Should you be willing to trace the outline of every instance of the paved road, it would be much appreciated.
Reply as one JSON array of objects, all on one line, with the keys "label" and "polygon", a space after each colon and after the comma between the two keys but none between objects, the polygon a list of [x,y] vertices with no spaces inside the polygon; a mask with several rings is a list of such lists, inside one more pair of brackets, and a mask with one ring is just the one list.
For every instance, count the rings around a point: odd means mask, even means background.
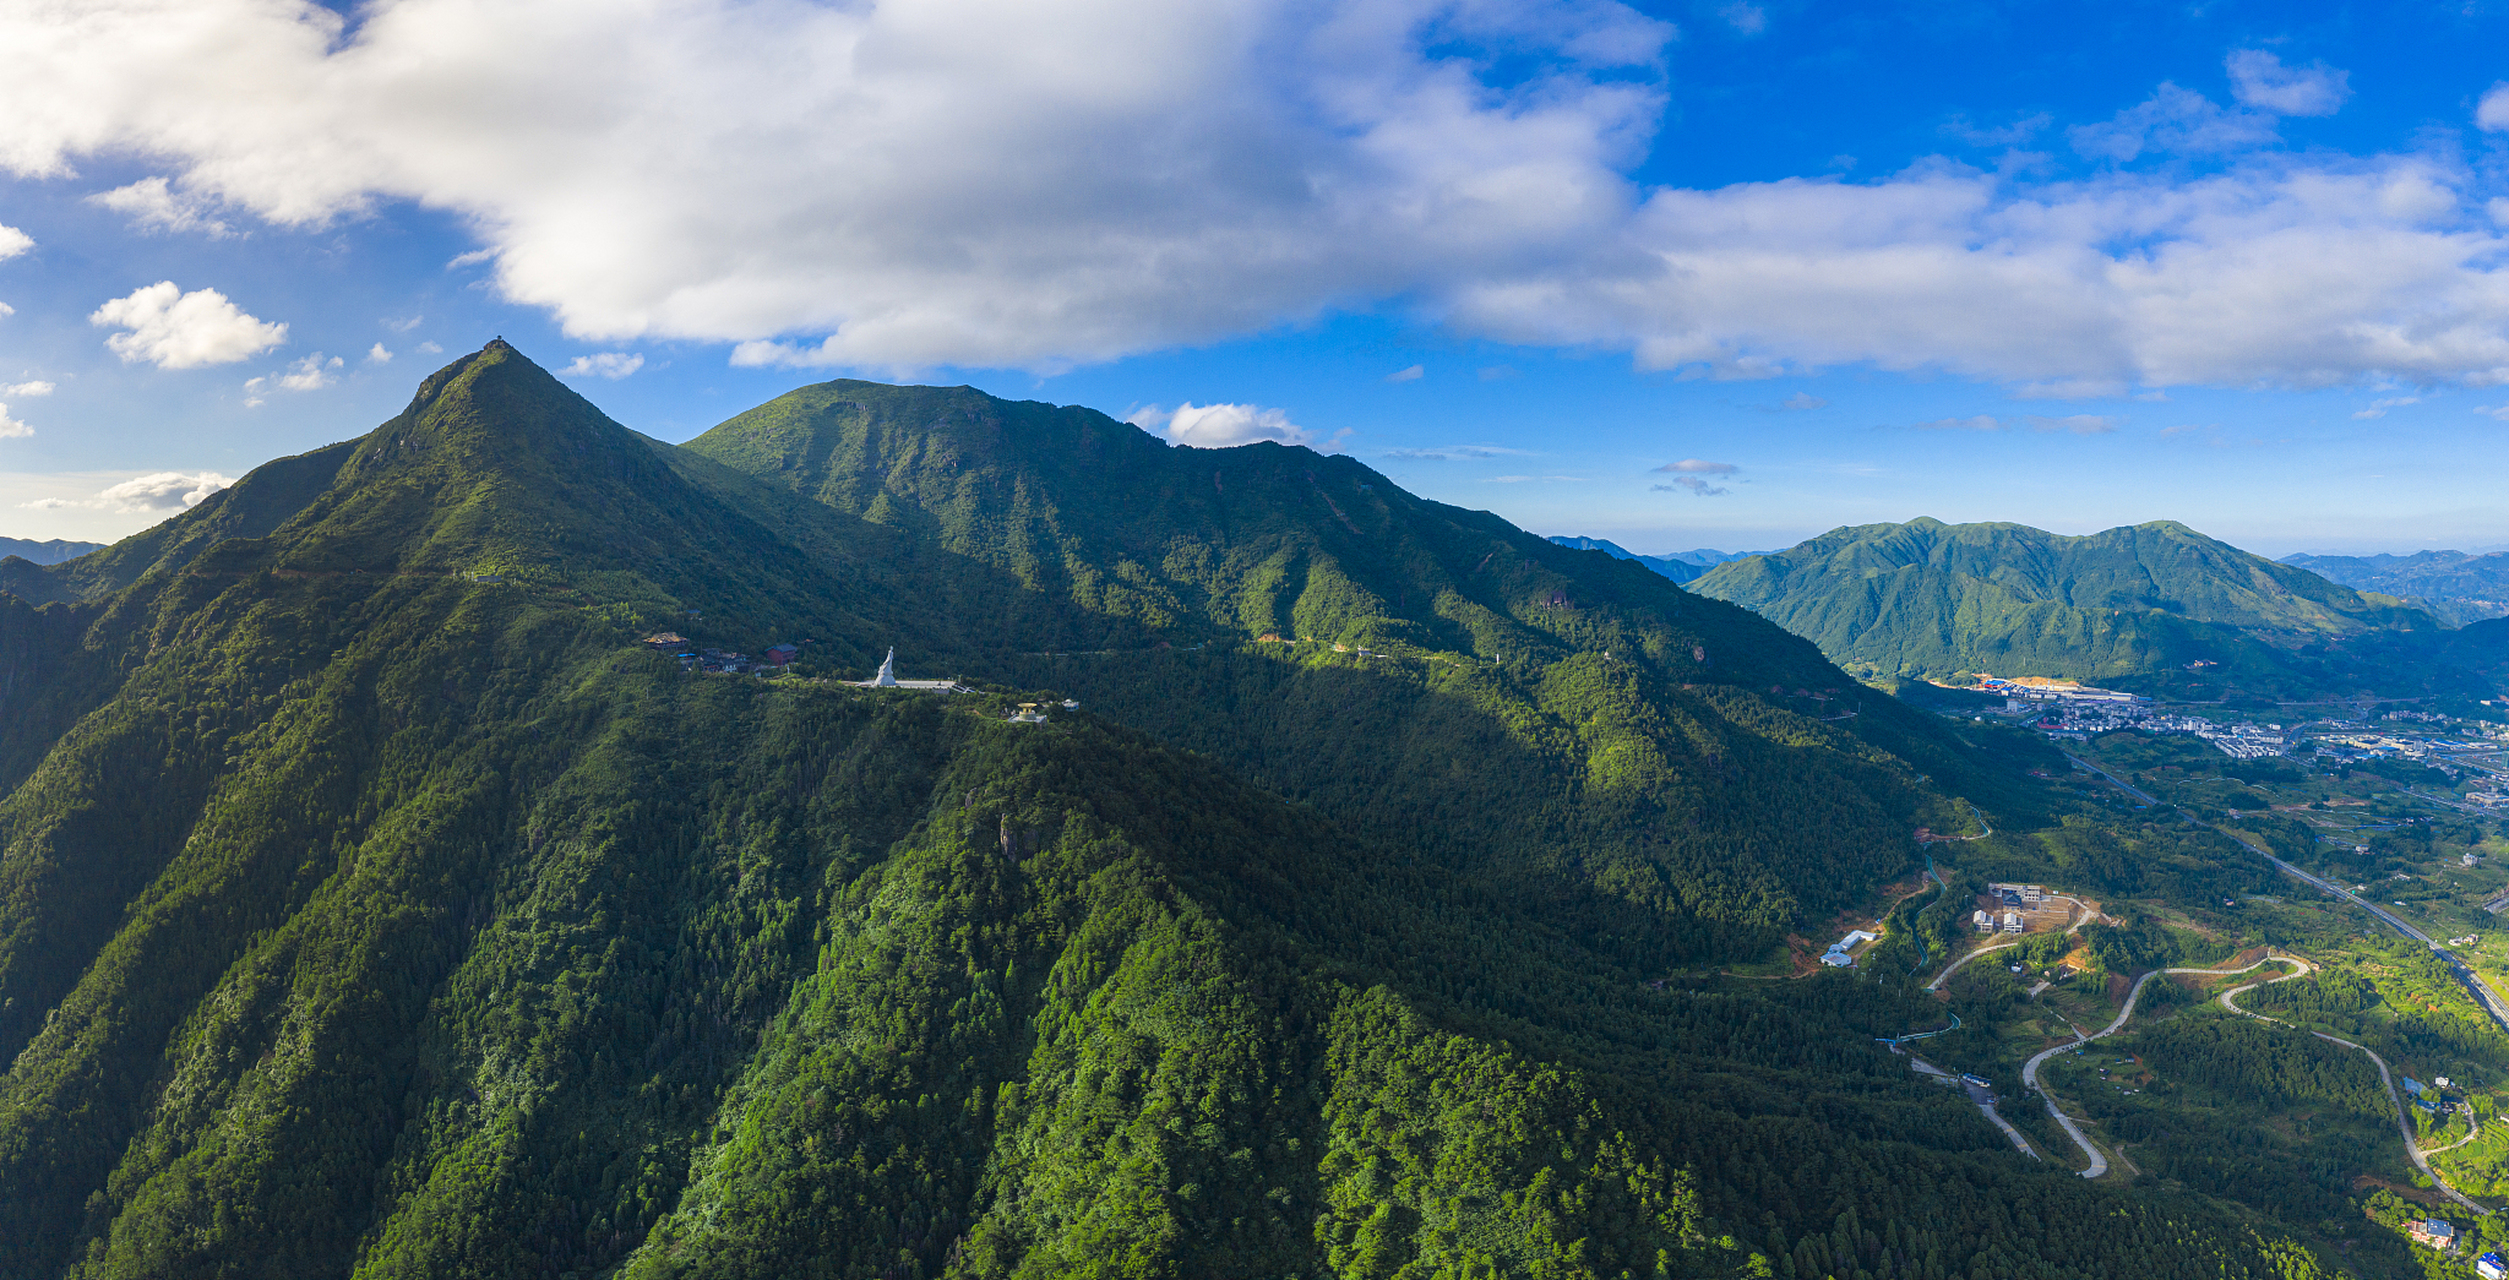
[{"label": "paved road", "polygon": [[1947,1079],[1963,1089],[1974,1105],[2014,1143],[2020,1151],[2034,1159],[2040,1159],[2039,1154],[2019,1131],[1997,1112],[1995,1095],[1988,1089],[1977,1086],[1911,1055],[1912,1068],[1919,1073]]},{"label": "paved road", "polygon": [[1925,987],[1926,991],[1937,991],[1960,967],[1981,956],[2022,947],[2022,942],[2011,942],[1970,951],[1954,960]]},{"label": "paved road", "polygon": [[2483,978],[2461,962],[2442,945],[2386,908],[2359,896],[2342,887],[2266,853],[2262,855],[2279,870],[2327,893],[2365,909],[2382,922],[2405,936],[2423,943],[2447,966],[2475,999],[2504,1031],[2509,1031],[2509,1002]]},{"label": "paved road", "polygon": [[[2318,1038],[2363,1052],[2376,1066],[2396,1112],[2399,1129],[2409,1156],[2436,1188],[2462,1206],[2479,1215],[2494,1212],[2463,1195],[2447,1184],[2430,1165],[2427,1155],[2461,1146],[2479,1136],[2479,1124],[2469,1114],[2469,1122],[2475,1126],[2465,1139],[2427,1153],[2420,1148],[2409,1110],[2396,1088],[2392,1071],[2382,1056],[2362,1045],[2322,1032],[2310,1032]],[[2290,1023],[2238,1008],[2234,998],[2264,983],[2235,988],[2222,994],[2219,1003],[2234,1013],[2288,1027]],[[2301,965],[2300,969],[2289,975],[2271,981],[2283,981],[2301,976],[2310,970],[2308,964],[2293,957],[2278,957]]]},{"label": "paved road", "polygon": [[[2258,851],[2279,870],[2336,897],[2364,908],[2380,921],[2405,936],[2421,942],[2446,964],[2478,1003],[2504,1031],[2509,1031],[2509,1000],[2432,938],[2385,908],[2320,877],[2311,874],[2271,854]],[[2151,804],[2159,801],[2100,766],[2066,752],[2067,758],[2079,767],[2098,774],[2128,794]],[[2231,834],[2214,823],[2201,823],[2225,834]]]},{"label": "paved road", "polygon": [[2156,798],[2134,786],[2102,767],[2069,752],[2064,752],[2066,758],[2078,767],[2100,775],[2128,794],[2148,804],[2160,804]]},{"label": "paved road", "polygon": [[2302,965],[2301,973],[2309,970],[2308,962],[2292,957],[2270,957],[2240,969],[2222,970],[2195,968],[2174,968],[2147,972],[2137,979],[2118,1015],[2107,1027],[2076,1040],[2043,1050],[2025,1063],[2022,1076],[2025,1087],[2040,1095],[2049,1113],[2068,1134],[2089,1160],[2089,1167],[2079,1174],[2088,1180],[2103,1176],[2108,1168],[2107,1158],[2088,1138],[2077,1123],[2057,1106],[2055,1099],[2037,1081],[2043,1062],[2059,1053],[2076,1050],[2089,1042],[2115,1034],[2129,1021],[2145,987],[2152,979],[2165,973],[2203,973],[2221,976],[2247,972],[2268,963],[2287,962]]}]

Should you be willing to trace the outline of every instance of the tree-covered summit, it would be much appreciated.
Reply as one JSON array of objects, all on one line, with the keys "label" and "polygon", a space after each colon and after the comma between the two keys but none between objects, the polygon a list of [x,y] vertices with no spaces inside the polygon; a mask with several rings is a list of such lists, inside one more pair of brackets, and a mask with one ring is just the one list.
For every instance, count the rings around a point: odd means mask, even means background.
[{"label": "tree-covered summit", "polygon": [[[837,476],[862,509],[633,434],[499,344],[430,376],[408,411],[355,440],[269,465],[164,527],[0,586],[0,1060],[0,1277],[742,1277],[2049,1276],[2312,1277],[2314,1260],[2215,1207],[2105,1189],[2021,1160],[1968,1104],[1918,1081],[1874,1040],[1936,1016],[1909,984],[1720,980],[1912,867],[1911,826],[2041,805],[2014,762],[1848,683],[1798,639],[1646,573],[1397,493],[1355,465],[1284,451],[1141,453],[1120,483],[1038,464],[1007,444],[958,491]],[[774,678],[707,672],[644,640],[662,626],[709,647],[809,640]],[[942,696],[841,684],[891,643],[982,688]]]},{"label": "tree-covered summit", "polygon": [[2007,523],[1952,525],[1922,517],[1911,522],[1841,528],[1792,548],[1719,565],[1689,585],[1701,594],[1741,604],[1818,644],[1825,654],[1868,675],[1947,678],[1959,672],[2068,677],[2092,681],[2177,680],[2190,671],[2262,688],[2304,684],[2340,662],[2345,642],[2438,630],[2439,623],[2404,601],[2340,586],[2307,571],[2252,555],[2169,520],[2074,537]]}]

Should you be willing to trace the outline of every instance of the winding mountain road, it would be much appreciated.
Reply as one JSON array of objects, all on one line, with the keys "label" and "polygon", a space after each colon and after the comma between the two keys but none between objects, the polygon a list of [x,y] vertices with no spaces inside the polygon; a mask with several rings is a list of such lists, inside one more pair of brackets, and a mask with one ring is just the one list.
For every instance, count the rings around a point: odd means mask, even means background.
[{"label": "winding mountain road", "polygon": [[2310,963],[2297,957],[2271,956],[2239,969],[2172,968],[2145,972],[2133,985],[2118,1015],[2106,1028],[2042,1051],[2026,1061],[2022,1075],[2024,1087],[2040,1095],[2049,1113],[2087,1157],[2090,1166],[2079,1175],[2090,1180],[2105,1175],[2109,1161],[2072,1118],[2059,1108],[2054,1097],[2038,1082],[2040,1068],[2049,1058],[2114,1034],[2128,1023],[2144,989],[2155,976],[2178,973],[2199,973],[2223,976],[2247,972],[2270,963],[2290,963],[2302,966],[2294,978],[2312,970]]},{"label": "winding mountain road", "polygon": [[[2421,1149],[2410,1118],[2411,1112],[2396,1089],[2391,1068],[2382,1056],[2362,1045],[2327,1033],[2311,1031],[2317,1038],[2360,1051],[2369,1057],[2380,1073],[2382,1083],[2395,1109],[2400,1132],[2410,1158],[2435,1187],[2452,1200],[2478,1215],[2494,1212],[2473,1201],[2446,1183],[2429,1163],[2428,1156],[2463,1146],[2480,1135],[2479,1122],[2469,1115],[2471,1130],[2467,1136],[2455,1143],[2426,1152]],[[2219,999],[2224,1008],[2238,1014],[2289,1028],[2291,1023],[2238,1008],[2234,998],[2265,983],[2256,983],[2236,988],[2223,993]],[[2299,971],[2271,981],[2283,981],[2301,976],[2310,970],[2307,963],[2295,957],[2277,957],[2302,965]]]}]

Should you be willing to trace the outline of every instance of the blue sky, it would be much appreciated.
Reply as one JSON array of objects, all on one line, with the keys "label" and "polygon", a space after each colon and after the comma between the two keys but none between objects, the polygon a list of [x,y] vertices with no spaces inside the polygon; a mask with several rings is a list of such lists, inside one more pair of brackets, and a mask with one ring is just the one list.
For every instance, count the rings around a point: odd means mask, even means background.
[{"label": "blue sky", "polygon": [[832,7],[785,0],[419,0],[332,9],[267,0],[140,0],[110,9],[0,12],[0,339],[0,535],[107,539],[136,531],[265,460],[369,430],[436,365],[501,333],[630,426],[676,441],[791,387],[837,375],[948,383],[1106,410],[1188,445],[1283,437],[1354,454],[1422,494],[1649,551],[1778,547],[1837,525],[1901,519],[2014,520],[2070,533],[2169,517],[2266,553],[2509,546],[2509,237],[2509,6],[2156,5],[1512,4],[940,0]]}]

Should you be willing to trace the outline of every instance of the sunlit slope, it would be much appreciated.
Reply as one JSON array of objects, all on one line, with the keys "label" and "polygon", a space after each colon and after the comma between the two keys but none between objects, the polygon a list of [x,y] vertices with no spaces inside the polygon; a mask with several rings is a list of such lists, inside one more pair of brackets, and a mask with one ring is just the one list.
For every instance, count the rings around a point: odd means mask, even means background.
[{"label": "sunlit slope", "polygon": [[1171,647],[1133,653],[1053,654],[1041,643],[1018,669],[1022,682],[1054,687],[1171,742],[1211,753],[1352,828],[1406,844],[1592,919],[1596,931],[1691,957],[1760,952],[1790,923],[1831,910],[1907,865],[1911,828],[1966,820],[1946,793],[2025,808],[2033,801],[1985,757],[1834,669],[1813,647],[1741,609],[1692,595],[1640,565],[1555,545],[1492,516],[1413,497],[1355,460],[1269,443],[1219,450],[1177,448],[1093,410],[996,399],[973,390],[839,381],[802,389],[726,422],[685,447],[841,510],[925,536],[1091,611],[1152,626]]},{"label": "sunlit slope", "polygon": [[2204,670],[2192,663],[2215,664],[2205,677],[2275,687],[2305,683],[2339,666],[2346,641],[2438,628],[2427,614],[2393,598],[2357,592],[2299,569],[2265,560],[2166,520],[2073,538],[2013,524],[1950,525],[1922,518],[1905,524],[1843,528],[1793,548],[1720,565],[1689,585],[1696,592],[1741,604],[1820,646],[1824,654],[1865,674],[1945,678],[1966,671],[2108,680]]},{"label": "sunlit slope", "polygon": [[[974,561],[708,470],[615,427],[511,351],[496,346],[433,377],[410,408],[237,533],[179,524],[40,610],[8,598],[12,643],[75,662],[16,666],[39,702],[63,690],[92,705],[61,730],[0,726],[41,760],[0,806],[0,1276],[1380,1276],[1401,1273],[1687,1276],[1890,1261],[1898,1274],[2206,1277],[2316,1274],[2210,1210],[2109,1192],[2019,1160],[1965,1102],[1919,1083],[1871,1040],[1934,1015],[1924,1000],[1875,986],[1794,983],[1744,995],[1675,981],[1640,912],[1623,932],[1280,799],[1222,766],[1086,712],[1013,726],[993,696],[952,699],[688,672],[635,641],[659,617],[726,644],[804,627],[857,659],[888,639],[979,664],[1009,652],[982,629],[1011,626],[1122,653],[1151,640]],[[202,525],[281,493],[250,479]],[[1580,654],[1542,667],[1541,679],[1583,679]]]}]

